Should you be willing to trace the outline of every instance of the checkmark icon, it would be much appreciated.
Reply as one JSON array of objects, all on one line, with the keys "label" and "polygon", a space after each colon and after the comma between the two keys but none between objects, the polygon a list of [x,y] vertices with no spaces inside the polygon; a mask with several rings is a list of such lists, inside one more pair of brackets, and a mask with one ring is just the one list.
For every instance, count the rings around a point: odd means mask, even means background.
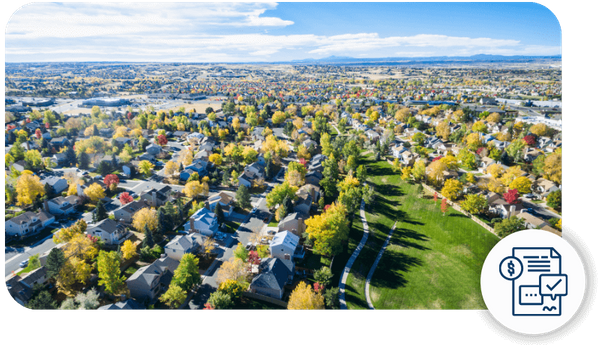
[{"label": "checkmark icon", "polygon": [[559,279],[551,288],[551,286],[547,284],[546,287],[551,291],[553,291],[558,285],[562,280],[563,279]]}]

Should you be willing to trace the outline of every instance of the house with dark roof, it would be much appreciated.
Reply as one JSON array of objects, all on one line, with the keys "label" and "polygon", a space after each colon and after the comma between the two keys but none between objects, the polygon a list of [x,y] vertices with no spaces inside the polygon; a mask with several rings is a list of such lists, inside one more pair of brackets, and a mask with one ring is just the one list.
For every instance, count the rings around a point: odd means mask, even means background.
[{"label": "house with dark roof", "polygon": [[41,210],[38,214],[28,211],[20,215],[5,221],[5,231],[7,235],[12,236],[16,235],[21,236],[28,236],[39,232],[51,223],[55,221],[55,217],[49,213]]},{"label": "house with dark roof", "polygon": [[140,201],[145,201],[148,205],[154,207],[158,207],[162,206],[167,202],[173,200],[172,193],[172,188],[169,186],[165,186],[157,190],[157,189],[153,188],[145,191],[140,195]]},{"label": "house with dark roof", "polygon": [[138,211],[143,208],[149,207],[143,200],[137,200],[124,205],[117,209],[113,212],[115,219],[127,223],[131,223],[133,215]]},{"label": "house with dark roof", "polygon": [[278,223],[278,232],[282,232],[287,231],[299,236],[304,232],[306,227],[304,221],[305,219],[303,214],[296,212],[289,214],[283,219]]},{"label": "house with dark roof", "polygon": [[106,244],[110,245],[114,245],[123,243],[131,234],[125,225],[119,222],[109,218],[107,218],[95,224],[89,225],[86,230],[87,234],[100,237]]},{"label": "house with dark roof", "polygon": [[61,196],[45,201],[45,210],[50,213],[54,215],[64,215],[69,214],[75,212],[75,208],[78,203],[79,197],[75,195],[72,195],[66,198]]},{"label": "house with dark roof", "polygon": [[17,302],[23,306],[25,306],[33,294],[33,289],[36,284],[43,284],[47,281],[46,273],[47,271],[46,267],[42,266],[30,272],[25,276],[14,275],[14,276],[5,281],[9,293]]},{"label": "house with dark roof", "polygon": [[134,274],[129,277],[126,281],[127,286],[130,292],[130,296],[140,302],[146,302],[151,303],[155,301],[161,294],[167,290],[173,276],[175,270],[180,262],[165,255],[159,259],[156,260],[150,265],[139,268]]},{"label": "house with dark roof", "polygon": [[223,212],[226,217],[230,215],[233,210],[234,206],[234,197],[227,193],[223,191],[219,193],[212,196],[208,199],[210,210],[214,213],[217,203],[219,203]]},{"label": "house with dark roof", "polygon": [[67,189],[68,187],[68,183],[66,179],[56,176],[51,175],[46,177],[40,181],[43,185],[48,184],[53,188],[54,192],[54,193],[58,194]]},{"label": "house with dark roof", "polygon": [[214,234],[218,229],[219,225],[216,215],[212,212],[205,208],[202,208],[197,211],[190,217],[189,221],[184,224],[184,230],[191,232],[196,232],[206,236],[210,236]]},{"label": "house with dark roof", "polygon": [[262,261],[259,267],[260,273],[254,277],[250,285],[250,292],[259,294],[274,298],[281,299],[283,298],[284,290],[285,285],[290,284],[293,278],[295,266],[292,260],[282,260],[278,258],[269,258]]},{"label": "house with dark roof", "polygon": [[114,303],[102,306],[97,309],[99,310],[143,310],[146,308],[141,304],[132,299],[127,299],[127,300]]},{"label": "house with dark roof", "polygon": [[195,253],[201,248],[203,241],[202,235],[195,233],[186,235],[179,235],[173,238],[170,242],[165,245],[164,250],[166,255],[171,258],[180,261],[184,254],[189,253]]}]

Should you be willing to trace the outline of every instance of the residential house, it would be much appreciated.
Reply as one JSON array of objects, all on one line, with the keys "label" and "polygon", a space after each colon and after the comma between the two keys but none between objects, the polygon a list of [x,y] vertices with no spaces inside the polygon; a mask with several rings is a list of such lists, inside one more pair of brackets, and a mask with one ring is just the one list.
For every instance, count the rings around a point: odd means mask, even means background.
[{"label": "residential house", "polygon": [[55,217],[48,212],[42,211],[35,213],[29,211],[5,221],[5,231],[7,236],[29,236],[43,230],[47,226],[55,221]]},{"label": "residential house", "polygon": [[100,129],[99,132],[100,135],[106,138],[111,138],[113,135],[113,130],[110,128],[102,128],[104,129]]},{"label": "residential house", "polygon": [[315,186],[320,186],[320,182],[323,178],[324,177],[322,173],[318,171],[312,170],[305,175],[305,183],[308,184]]},{"label": "residential house", "polygon": [[151,144],[146,147],[146,152],[151,155],[155,156],[159,154],[163,151],[161,146],[156,144]]},{"label": "residential house", "polygon": [[516,204],[510,204],[503,199],[499,194],[495,193],[490,193],[487,195],[487,199],[490,212],[502,218],[508,218],[511,216],[516,216],[524,207],[520,201]]},{"label": "residential house", "polygon": [[66,215],[74,212],[79,200],[79,197],[75,195],[72,195],[68,197],[63,197],[61,196],[48,200],[44,202],[45,206],[45,210],[51,214],[56,215]]},{"label": "residential house", "polygon": [[539,178],[532,184],[531,189],[536,197],[543,199],[547,197],[549,193],[560,190],[560,187],[553,182],[544,178]]},{"label": "residential house", "polygon": [[195,171],[199,176],[201,179],[202,177],[207,175],[208,173],[208,162],[207,162],[203,160],[196,160],[193,164],[184,167],[184,169],[180,174],[180,179],[184,181],[187,181]]},{"label": "residential house", "polygon": [[307,215],[310,213],[310,209],[312,205],[313,200],[310,192],[306,190],[300,190],[300,189],[295,193],[298,197],[294,204],[293,210],[296,212],[302,213],[303,215]]},{"label": "residential house", "polygon": [[311,139],[306,139],[301,143],[305,148],[310,149],[311,146],[315,148],[319,147],[318,146],[317,142]]},{"label": "residential house", "polygon": [[115,219],[121,222],[130,223],[132,222],[134,214],[141,209],[148,207],[145,201],[141,200],[136,200],[122,206],[117,209],[113,212]]},{"label": "residential house", "polygon": [[258,177],[263,178],[265,177],[265,167],[257,162],[254,162],[254,163],[247,165],[244,167],[244,171],[252,173]]},{"label": "residential house", "polygon": [[527,212],[525,212],[522,209],[520,213],[516,215],[519,218],[523,219],[525,223],[525,227],[528,229],[540,229],[545,226],[550,226],[550,224],[546,222],[546,221],[535,216]]},{"label": "residential house", "polygon": [[254,277],[250,285],[250,292],[259,294],[274,298],[281,299],[283,298],[284,290],[285,285],[290,284],[293,278],[295,266],[292,260],[282,260],[278,258],[269,258],[262,261],[259,267],[260,273]]},{"label": "residential house", "polygon": [[26,170],[27,164],[24,160],[20,160],[16,162],[15,162],[10,166],[13,167],[18,171],[21,172],[25,170]]},{"label": "residential house", "polygon": [[67,145],[69,142],[67,138],[68,137],[54,137],[50,142],[50,143],[57,151],[61,148]]},{"label": "residential house", "polygon": [[201,248],[203,241],[202,236],[196,233],[192,233],[187,235],[179,235],[173,238],[170,242],[165,245],[164,249],[167,256],[173,259],[180,261],[184,254],[190,253],[193,254],[197,252]]},{"label": "residential house", "polygon": [[294,258],[301,259],[303,258],[305,253],[302,246],[298,246],[299,242],[299,236],[289,231],[284,231],[276,234],[273,238],[271,242],[269,247],[271,258],[277,258],[281,260],[288,261],[292,261]]},{"label": "residential house", "polygon": [[214,213],[217,203],[220,204],[222,211],[227,218],[233,210],[234,206],[234,196],[222,191],[215,195],[211,196],[208,200],[210,210]]},{"label": "residential house", "polygon": [[408,150],[408,149],[401,144],[402,145],[397,145],[391,148],[392,157],[397,158],[400,160],[402,157],[402,153]]},{"label": "residential house", "polygon": [[298,212],[294,212],[289,214],[283,219],[279,222],[278,227],[278,232],[282,232],[286,231],[294,234],[300,237],[304,232],[306,228],[304,221],[304,215]]},{"label": "residential house", "polygon": [[150,265],[139,268],[134,274],[129,277],[126,281],[127,286],[130,292],[130,296],[136,300],[151,303],[155,301],[161,294],[167,290],[173,276],[175,270],[180,262],[165,255]]},{"label": "residential house", "polygon": [[212,212],[205,208],[202,208],[197,211],[190,217],[189,221],[184,224],[184,230],[191,233],[196,232],[206,236],[210,236],[217,231],[218,231],[219,225],[216,215]]},{"label": "residential house", "polygon": [[132,164],[132,163],[128,163],[122,166],[122,168],[123,172],[125,176],[130,178],[134,175],[136,170],[135,165]]},{"label": "residential house", "polygon": [[18,275],[14,275],[5,281],[9,293],[17,302],[23,306],[25,306],[33,295],[33,289],[36,284],[45,284],[47,277],[46,275],[47,271],[46,267],[42,266],[28,273],[26,276],[22,277]]},{"label": "residential house", "polygon": [[62,167],[67,164],[67,155],[64,153],[56,153],[51,157],[51,161],[56,164],[56,167]]},{"label": "residential house", "polygon": [[492,165],[497,163],[496,161],[488,157],[482,157],[479,164],[478,168],[479,172],[484,173],[485,173],[488,167]]},{"label": "residential house", "polygon": [[98,308],[98,310],[143,310],[146,308],[141,304],[132,299],[127,299],[127,300],[105,305]]},{"label": "residential house", "polygon": [[172,188],[169,186],[165,186],[158,190],[154,188],[143,191],[140,196],[140,200],[145,202],[148,205],[152,207],[158,207],[162,206],[167,202],[173,200],[172,193]]},{"label": "residential house", "polygon": [[380,134],[372,130],[367,130],[365,133],[369,139],[373,142],[378,141],[380,138]]},{"label": "residential house", "polygon": [[44,178],[40,181],[43,185],[48,184],[53,188],[54,192],[54,193],[58,194],[67,189],[68,187],[68,183],[66,179],[59,177],[51,175]]},{"label": "residential house", "polygon": [[88,226],[86,230],[87,234],[100,237],[106,244],[111,245],[117,245],[122,243],[132,234],[128,230],[126,226],[120,222],[114,220],[109,218],[107,218],[97,223]]},{"label": "residential house", "polygon": [[252,186],[252,182],[260,176],[258,176],[252,172],[248,171],[244,171],[243,174],[238,177],[239,184],[242,185],[246,186],[247,188],[251,188]]}]

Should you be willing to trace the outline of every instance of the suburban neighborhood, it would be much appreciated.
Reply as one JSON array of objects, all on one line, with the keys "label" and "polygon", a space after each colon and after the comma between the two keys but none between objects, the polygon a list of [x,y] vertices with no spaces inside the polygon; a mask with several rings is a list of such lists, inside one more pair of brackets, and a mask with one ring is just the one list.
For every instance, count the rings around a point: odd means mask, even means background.
[{"label": "suburban neighborhood", "polygon": [[[170,94],[127,83],[118,66],[105,65],[106,71],[124,80],[119,87],[96,85],[95,89],[114,98],[85,98],[87,94],[69,92],[71,85],[35,89],[35,98],[6,97],[6,284],[15,301],[30,308],[80,308],[77,302],[96,309],[376,309],[431,308],[476,309],[485,307],[478,291],[479,270],[487,253],[499,239],[521,229],[540,229],[561,236],[562,140],[559,69],[518,70],[527,76],[505,69],[395,68],[335,66],[285,66],[265,77],[254,65],[251,71],[230,67],[234,76],[192,77],[199,82],[169,84]],[[453,286],[422,285],[416,275],[440,275],[419,268],[441,264],[439,255],[464,262],[454,268],[468,284],[467,292],[456,292]],[[7,65],[9,94],[28,92],[24,80],[36,81],[22,65]],[[418,289],[441,296],[435,306],[419,299]],[[371,267],[387,236],[392,239],[376,269]],[[406,76],[401,79],[367,77],[385,71]],[[284,79],[290,68],[303,71],[305,78]],[[77,110],[60,111],[60,105],[80,101]],[[193,76],[194,68],[183,66],[178,72]],[[80,63],[79,74],[93,67]],[[459,76],[463,82],[448,84]],[[413,277],[413,285],[402,282]],[[167,63],[162,68],[175,72]]]}]

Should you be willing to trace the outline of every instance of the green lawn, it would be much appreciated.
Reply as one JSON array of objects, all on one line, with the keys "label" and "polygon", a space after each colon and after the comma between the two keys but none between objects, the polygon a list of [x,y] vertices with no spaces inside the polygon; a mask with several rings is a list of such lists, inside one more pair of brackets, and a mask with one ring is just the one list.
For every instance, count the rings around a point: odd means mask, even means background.
[{"label": "green lawn", "polygon": [[239,227],[241,223],[237,222],[230,221],[226,221],[224,222],[225,226],[224,232],[231,233],[235,233],[235,232]]},{"label": "green lawn", "polygon": [[[398,221],[394,234],[372,278],[370,292],[375,309],[486,309],[480,291],[480,272],[486,256],[499,239],[465,216],[449,207],[445,217],[431,198],[418,198],[416,191],[417,186],[403,181],[392,170],[391,166],[385,161],[373,162],[369,156],[363,158],[363,164],[369,163],[369,182],[375,185],[377,193],[375,202],[366,215],[370,230],[369,240],[354,264],[346,284],[346,298],[349,309],[367,309],[364,293],[365,278],[393,224]],[[356,220],[351,231],[348,252],[355,248],[362,235],[362,225]]]}]

